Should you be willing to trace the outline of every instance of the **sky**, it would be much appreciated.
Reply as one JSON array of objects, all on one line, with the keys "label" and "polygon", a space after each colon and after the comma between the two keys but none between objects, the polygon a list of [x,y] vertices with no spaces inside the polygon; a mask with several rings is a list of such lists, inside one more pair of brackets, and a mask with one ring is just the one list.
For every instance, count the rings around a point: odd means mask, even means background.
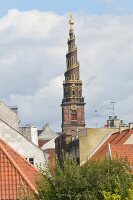
[{"label": "sky", "polygon": [[132,14],[133,5],[133,1],[131,0],[84,0],[50,0],[44,1],[46,0],[1,0],[1,6],[0,10],[1,10],[0,14],[1,16],[6,14],[7,13],[9,9],[15,8],[20,10],[21,11],[28,11],[34,9],[36,9],[40,11],[52,11],[59,14],[65,14],[69,12],[70,11],[76,12],[80,12],[92,14],[116,14],[114,15]]},{"label": "sky", "polygon": [[61,109],[60,105],[63,97],[63,88],[62,83],[64,79],[64,73],[66,66],[66,62],[65,57],[67,49],[67,41],[69,33],[68,14],[72,11],[74,19],[74,29],[76,37],[76,43],[78,47],[78,59],[80,62],[80,76],[83,83],[83,95],[86,103],[85,107],[86,127],[103,126],[106,122],[108,116],[112,114],[111,105],[110,101],[115,101],[115,115],[117,115],[127,123],[133,121],[133,55],[133,1],[129,0],[75,0],[71,1],[67,0],[2,0],[0,8],[0,86],[1,84],[0,98],[8,105],[12,106],[17,105],[19,109],[19,114],[22,125],[27,124],[31,124],[40,128],[48,122],[51,128],[56,131],[61,131]]}]

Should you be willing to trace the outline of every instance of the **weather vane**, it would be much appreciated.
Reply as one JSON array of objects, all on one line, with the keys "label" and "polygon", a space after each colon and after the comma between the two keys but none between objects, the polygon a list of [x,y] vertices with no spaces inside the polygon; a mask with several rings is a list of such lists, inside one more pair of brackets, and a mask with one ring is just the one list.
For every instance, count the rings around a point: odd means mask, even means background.
[{"label": "weather vane", "polygon": [[70,13],[69,23],[70,25],[70,30],[74,29],[73,28],[74,21],[73,20],[72,14]]}]

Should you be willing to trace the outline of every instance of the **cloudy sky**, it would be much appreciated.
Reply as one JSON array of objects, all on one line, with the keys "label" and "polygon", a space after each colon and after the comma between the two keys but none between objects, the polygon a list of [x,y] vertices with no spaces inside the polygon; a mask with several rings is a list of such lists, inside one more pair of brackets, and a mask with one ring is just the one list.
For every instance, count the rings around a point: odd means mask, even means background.
[{"label": "cloudy sky", "polygon": [[2,0],[0,7],[0,83],[1,87],[0,94],[0,98],[9,105],[17,105],[19,108],[19,113],[22,125],[31,123],[39,128],[48,122],[55,131],[60,131],[61,119],[61,102],[63,93],[62,84],[64,78],[65,62],[65,56],[67,49],[67,41],[69,29],[68,22],[68,13],[71,11],[74,17],[75,25],[76,42],[78,47],[78,60],[80,60],[80,68],[81,78],[83,82],[83,94],[85,98],[86,105],[85,110],[87,127],[95,127],[97,122],[98,126],[104,125],[108,116],[111,114],[111,101],[116,101],[115,108],[115,114],[122,118],[125,122],[129,122],[133,121],[133,1],[129,0],[50,0],[46,1],[42,0]]}]

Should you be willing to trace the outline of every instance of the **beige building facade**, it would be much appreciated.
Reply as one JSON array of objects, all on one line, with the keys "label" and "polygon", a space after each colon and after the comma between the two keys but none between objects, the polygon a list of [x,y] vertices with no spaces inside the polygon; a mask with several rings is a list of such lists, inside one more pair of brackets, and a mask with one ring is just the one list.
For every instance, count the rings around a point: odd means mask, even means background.
[{"label": "beige building facade", "polygon": [[102,143],[105,139],[105,138],[109,137],[112,133],[120,131],[119,130],[119,128],[85,128],[85,129],[75,133],[72,137],[71,140],[72,143],[71,148],[71,152],[75,160],[77,160],[80,165],[85,162],[86,158],[97,148],[100,143],[102,144]]}]

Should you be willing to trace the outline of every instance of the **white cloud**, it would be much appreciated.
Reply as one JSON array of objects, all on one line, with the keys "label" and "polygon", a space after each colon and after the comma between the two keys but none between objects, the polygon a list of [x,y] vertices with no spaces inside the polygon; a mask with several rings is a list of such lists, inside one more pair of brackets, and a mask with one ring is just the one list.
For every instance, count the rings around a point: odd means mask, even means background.
[{"label": "white cloud", "polygon": [[[40,12],[36,10],[21,12],[17,10],[10,10],[6,16],[0,19],[0,72],[1,98],[5,100],[8,104],[19,105],[20,114],[22,123],[31,123],[35,125],[42,125],[48,121],[56,130],[61,130],[61,110],[60,106],[62,98],[62,85],[63,75],[65,68],[65,54],[67,49],[68,27],[66,16],[61,16],[51,12]],[[95,124],[94,110],[97,109],[100,115],[98,120],[98,124],[104,123],[109,113],[108,107],[110,107],[109,102],[112,100],[118,101],[116,107],[116,111],[123,119],[132,121],[133,117],[132,101],[133,97],[133,82],[132,78],[133,70],[133,60],[132,56],[133,48],[133,28],[132,26],[133,16],[111,16],[107,15],[99,16],[89,16],[76,14],[75,17],[75,24],[76,42],[78,46],[78,57],[81,64],[80,68],[81,74],[81,78],[84,82],[83,86],[86,105],[86,119],[88,127]]]},{"label": "white cloud", "polygon": [[10,98],[10,103],[12,103],[16,102],[19,104],[21,112],[25,122],[28,121],[29,123],[40,124],[40,122],[41,122],[43,126],[46,122],[55,123],[55,121],[59,119],[61,115],[61,110],[59,106],[61,101],[62,96],[61,93],[62,89],[62,85],[63,77],[61,76],[57,76],[57,77],[53,79],[46,85],[42,88],[38,89],[33,95],[25,95],[25,96],[20,94],[18,95],[11,95]]}]

